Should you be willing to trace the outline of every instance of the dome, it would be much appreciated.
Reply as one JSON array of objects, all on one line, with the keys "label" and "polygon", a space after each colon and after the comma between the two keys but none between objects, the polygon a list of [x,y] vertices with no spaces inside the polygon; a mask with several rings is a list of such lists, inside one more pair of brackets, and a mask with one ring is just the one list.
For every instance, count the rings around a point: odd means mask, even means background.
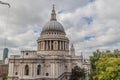
[{"label": "dome", "polygon": [[56,16],[55,9],[54,8],[54,4],[53,7],[51,15],[51,18],[49,22],[43,27],[42,32],[51,31],[55,31],[64,32],[64,29],[62,25],[57,21]]},{"label": "dome", "polygon": [[64,32],[64,29],[62,25],[57,21],[50,21],[43,27],[42,32],[49,31],[55,31]]}]

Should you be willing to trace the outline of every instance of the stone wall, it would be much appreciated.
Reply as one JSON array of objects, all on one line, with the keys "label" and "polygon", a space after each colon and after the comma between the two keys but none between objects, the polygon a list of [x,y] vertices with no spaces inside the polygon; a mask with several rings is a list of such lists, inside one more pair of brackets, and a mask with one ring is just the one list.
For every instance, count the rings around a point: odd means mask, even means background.
[{"label": "stone wall", "polygon": [[8,64],[0,64],[0,80],[3,80],[1,79],[5,76],[7,76],[8,72]]}]

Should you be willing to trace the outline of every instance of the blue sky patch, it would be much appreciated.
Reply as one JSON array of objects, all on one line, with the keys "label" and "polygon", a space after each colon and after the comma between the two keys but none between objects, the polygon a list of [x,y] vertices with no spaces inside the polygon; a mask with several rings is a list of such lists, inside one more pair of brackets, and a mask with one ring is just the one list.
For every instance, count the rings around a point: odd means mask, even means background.
[{"label": "blue sky patch", "polygon": [[83,20],[89,25],[93,22],[93,18],[91,17],[83,17]]},{"label": "blue sky patch", "polygon": [[64,12],[64,10],[60,10],[56,13],[60,14]]},{"label": "blue sky patch", "polygon": [[84,40],[90,40],[91,38],[95,38],[95,36],[86,36],[85,35]]},{"label": "blue sky patch", "polygon": [[94,2],[96,0],[88,0],[88,2]]},{"label": "blue sky patch", "polygon": [[36,28],[35,28],[33,32],[36,33],[40,33],[40,29]]}]

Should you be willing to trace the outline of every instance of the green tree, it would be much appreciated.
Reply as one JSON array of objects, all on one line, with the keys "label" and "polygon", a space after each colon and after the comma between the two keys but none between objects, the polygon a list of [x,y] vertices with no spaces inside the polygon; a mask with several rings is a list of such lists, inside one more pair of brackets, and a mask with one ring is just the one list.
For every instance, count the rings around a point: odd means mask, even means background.
[{"label": "green tree", "polygon": [[70,80],[81,80],[85,79],[85,69],[83,68],[81,68],[77,66],[75,66],[73,70],[72,68],[72,74],[70,78]]},{"label": "green tree", "polygon": [[[96,72],[96,67],[95,63],[98,61],[100,56],[102,52],[101,53],[98,49],[96,52],[93,52],[93,56],[90,56],[90,62],[91,68],[90,72],[89,77],[90,80],[96,80],[96,76],[95,78]],[[104,52],[103,51],[103,53],[104,53]]]},{"label": "green tree", "polygon": [[3,80],[7,80],[8,78],[8,74],[4,74],[3,76]]},{"label": "green tree", "polygon": [[[118,50],[113,50],[115,51],[106,50],[108,51],[104,52],[97,51],[92,54],[94,55],[90,57],[91,65],[91,70],[89,76],[90,76],[90,80],[120,80],[120,51]],[[98,55],[100,56],[95,56],[94,53],[97,55]]]}]

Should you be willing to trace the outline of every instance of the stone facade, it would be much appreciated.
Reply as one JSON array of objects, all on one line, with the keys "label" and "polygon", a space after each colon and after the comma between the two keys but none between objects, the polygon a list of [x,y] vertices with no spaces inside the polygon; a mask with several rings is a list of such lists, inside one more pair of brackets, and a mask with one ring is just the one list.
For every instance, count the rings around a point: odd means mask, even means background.
[{"label": "stone facade", "polygon": [[3,80],[3,77],[7,76],[8,72],[8,64],[0,64],[0,80]]},{"label": "stone facade", "polygon": [[82,64],[82,57],[80,56],[75,56],[75,50],[73,44],[69,50],[69,40],[66,36],[66,34],[64,31],[64,29],[60,23],[58,22],[57,21],[55,11],[53,6],[53,10],[52,10],[50,22],[44,27],[43,28],[43,29],[40,36],[37,41],[37,50],[33,51],[29,50],[21,51],[21,55],[17,56],[15,55],[11,55],[9,59],[9,69],[8,80],[68,80],[71,74],[72,67],[73,69],[75,65],[81,66]]}]

